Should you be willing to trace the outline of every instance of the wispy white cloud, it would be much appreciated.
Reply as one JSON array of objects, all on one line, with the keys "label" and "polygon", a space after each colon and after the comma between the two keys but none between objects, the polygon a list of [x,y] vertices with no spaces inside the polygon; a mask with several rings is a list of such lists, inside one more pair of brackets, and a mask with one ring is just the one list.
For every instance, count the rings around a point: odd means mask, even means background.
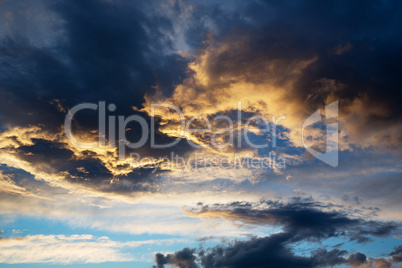
[{"label": "wispy white cloud", "polygon": [[175,241],[169,239],[163,240],[155,240],[137,241],[121,242],[112,240],[105,236],[99,237],[86,234],[80,235],[30,235],[24,237],[6,238],[0,239],[0,263],[56,263],[61,264],[84,263],[121,262],[132,261],[136,259],[132,254],[123,252],[125,248],[134,248],[146,245],[171,243]]}]

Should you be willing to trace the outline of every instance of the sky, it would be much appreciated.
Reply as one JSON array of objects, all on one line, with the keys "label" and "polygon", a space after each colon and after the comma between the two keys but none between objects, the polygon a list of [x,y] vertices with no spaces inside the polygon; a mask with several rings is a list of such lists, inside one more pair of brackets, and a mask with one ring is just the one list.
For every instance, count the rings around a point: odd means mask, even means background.
[{"label": "sky", "polygon": [[151,0],[147,1],[109,0],[1,0],[0,5],[0,267],[121,267],[156,268],[361,267],[370,268],[402,267],[402,92],[399,83],[402,70],[402,3],[398,1],[289,1],[254,0],[246,1]]}]

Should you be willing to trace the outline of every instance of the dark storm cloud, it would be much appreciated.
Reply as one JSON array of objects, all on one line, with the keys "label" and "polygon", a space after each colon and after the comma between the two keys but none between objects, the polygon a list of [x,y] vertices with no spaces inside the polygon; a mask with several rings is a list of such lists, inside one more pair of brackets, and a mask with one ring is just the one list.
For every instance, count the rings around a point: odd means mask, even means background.
[{"label": "dark storm cloud", "polygon": [[15,153],[19,156],[20,159],[27,161],[35,165],[46,165],[48,169],[52,169],[56,171],[65,170],[69,164],[70,165],[69,161],[72,160],[74,154],[71,150],[65,149],[63,144],[49,141],[41,139],[32,139],[32,145],[22,145],[15,149]]},{"label": "dark storm cloud", "polygon": [[[255,264],[256,262],[252,259],[256,259],[257,263],[264,261],[254,254],[255,252],[251,252],[246,248],[241,247],[249,247],[254,248],[259,247],[259,244],[267,245],[262,242],[253,239],[242,244],[236,244],[231,249],[218,247],[208,251],[201,250],[197,253],[200,257],[202,267],[288,267],[317,267],[332,266],[346,263],[350,260],[344,257],[347,252],[343,250],[339,250],[335,249],[330,251],[322,248],[315,250],[309,258],[305,257],[295,256],[289,249],[281,248],[277,249],[276,247],[270,248],[270,253],[266,254],[267,247],[257,254],[266,255],[266,263]],[[195,249],[184,248],[183,250],[170,254],[165,255],[158,253],[155,256],[155,261],[157,264],[156,268],[163,268],[165,264],[181,268],[192,268],[201,267],[194,262],[197,258],[195,254]],[[235,254],[251,254],[247,262],[241,261],[241,264],[236,264],[237,259],[232,261],[228,261]],[[223,253],[228,256],[223,257]]]},{"label": "dark storm cloud", "polygon": [[[96,190],[107,192],[125,193],[142,192],[152,192],[157,191],[158,187],[159,175],[163,174],[163,171],[155,170],[150,167],[137,168],[123,174],[113,174],[105,165],[105,164],[96,153],[89,151],[84,151],[81,157],[76,157],[73,151],[65,148],[65,144],[38,139],[32,139],[33,144],[29,146],[25,145],[13,149],[15,154],[22,160],[30,163],[35,166],[38,170],[51,174],[63,174],[66,180],[73,183],[77,183],[88,186]],[[126,169],[131,169],[128,163],[126,166],[121,166],[121,170]],[[119,170],[118,165],[115,170]]]},{"label": "dark storm cloud", "polygon": [[[55,1],[46,3],[46,12],[54,12],[60,22],[59,30],[56,34],[54,43],[44,47],[37,47],[25,38],[17,38],[10,36],[4,36],[2,42],[2,61],[3,73],[2,86],[3,90],[10,89],[15,97],[19,97],[21,101],[28,97],[32,97],[31,102],[35,103],[39,97],[50,99],[55,98],[64,99],[70,107],[84,101],[92,101],[105,100],[119,104],[131,105],[126,108],[142,104],[144,91],[150,91],[157,82],[155,75],[166,76],[165,72],[169,73],[168,82],[174,84],[175,78],[183,72],[184,65],[183,61],[177,60],[180,56],[176,54],[169,54],[162,52],[169,49],[169,42],[164,41],[171,30],[171,23],[162,17],[155,17],[153,21],[149,21],[145,14],[151,7],[141,3],[96,1]],[[15,16],[20,15],[14,10],[9,10],[16,12]],[[150,33],[145,32],[146,27]],[[16,31],[15,35],[21,34]]]},{"label": "dark storm cloud", "polygon": [[[215,36],[209,38],[206,49],[200,49],[201,75],[208,78],[206,88],[193,83],[189,87],[201,92],[211,92],[210,103],[219,102],[212,93],[217,89],[228,87],[233,81],[240,80],[255,83],[267,83],[277,86],[287,85],[287,97],[283,105],[297,105],[306,116],[329,101],[339,100],[341,116],[349,133],[348,140],[364,148],[371,147],[387,148],[397,153],[402,141],[400,126],[402,121],[402,112],[400,102],[402,98],[398,74],[401,72],[402,48],[401,30],[402,14],[401,3],[397,1],[366,1],[362,3],[346,1],[279,1],[252,1],[245,3],[237,3],[225,22],[216,24]],[[210,18],[216,10],[210,7]],[[311,61],[301,68],[299,63]],[[290,87],[288,81],[294,81]],[[211,18],[212,23],[218,21]]]},{"label": "dark storm cloud", "polygon": [[[13,19],[7,22],[12,34],[2,34],[0,42],[1,59],[0,92],[1,96],[0,113],[3,128],[18,125],[42,125],[45,130],[54,131],[63,124],[65,111],[61,111],[51,104],[55,98],[66,108],[85,102],[97,102],[101,100],[116,104],[118,114],[133,115],[131,107],[140,105],[143,101],[144,92],[153,92],[153,87],[157,85],[167,90],[177,83],[186,66],[185,60],[172,51],[171,42],[167,37],[172,34],[172,23],[164,16],[153,16],[152,20],[146,15],[161,7],[150,3],[122,1],[47,1],[34,3],[13,4],[5,0],[3,4],[5,11],[12,15]],[[26,18],[24,23],[16,23],[24,18],[24,12],[33,12],[32,17],[43,16],[52,17],[51,25],[35,25],[30,27],[45,27],[51,36],[38,36],[51,40],[40,45],[36,44],[24,29],[23,25],[33,22]],[[87,129],[97,129],[97,116],[88,116],[77,122]]]},{"label": "dark storm cloud", "polygon": [[342,236],[346,236],[358,242],[365,242],[370,240],[369,236],[382,237],[386,237],[397,231],[399,224],[391,222],[382,222],[370,220],[355,219],[350,217],[337,206],[314,201],[313,199],[294,198],[288,203],[284,203],[276,201],[262,201],[257,204],[253,203],[241,202],[223,205],[219,204],[208,206],[204,206],[197,210],[194,209],[187,212],[191,216],[219,218],[236,221],[240,221],[246,224],[252,224],[263,225],[267,224],[281,226],[287,232],[292,233],[292,241],[305,240],[318,240],[331,237]]},{"label": "dark storm cloud", "polygon": [[[332,92],[322,92],[317,87],[317,81],[322,78],[333,79],[345,85],[346,89],[333,93],[342,100],[352,100],[366,94],[369,103],[378,108],[385,104],[389,109],[382,119],[394,120],[400,118],[402,111],[398,101],[402,98],[398,74],[401,70],[400,62],[402,57],[401,49],[402,45],[400,22],[402,22],[402,7],[399,1],[385,1],[381,2],[369,1],[362,3],[346,1],[279,1],[256,1],[248,4],[242,13],[254,23],[243,25],[247,32],[238,31],[224,38],[234,38],[244,37],[246,45],[244,49],[230,55],[235,56],[232,60],[239,63],[228,66],[235,69],[220,68],[214,69],[218,75],[224,72],[239,72],[244,68],[256,68],[254,73],[258,73],[258,62],[268,61],[272,59],[279,59],[296,60],[300,58],[309,58],[315,54],[319,59],[306,69],[296,85],[293,93],[299,95],[304,102],[309,96],[316,98],[311,102],[323,101],[327,94]],[[230,50],[216,59],[216,63],[210,67],[228,67],[220,64],[225,62],[225,56],[229,54]],[[376,118],[370,118],[374,124]],[[232,49],[233,53],[239,47]]]},{"label": "dark storm cloud", "polygon": [[310,258],[314,259],[314,263],[318,265],[329,266],[333,266],[345,263],[345,254],[347,254],[347,251],[343,250],[335,249],[328,251],[323,248],[318,249],[312,252],[312,257]]},{"label": "dark storm cloud", "polygon": [[[98,103],[101,99],[117,105],[116,114],[126,116],[139,113],[131,110],[133,106],[140,106],[144,99],[144,92],[151,93],[155,86],[163,87],[166,92],[171,91],[174,84],[179,82],[187,64],[185,59],[173,50],[171,37],[173,29],[171,21],[160,11],[161,3],[153,1],[148,3],[140,1],[133,2],[127,1],[69,1],[17,2],[5,1],[1,4],[8,15],[0,36],[0,117],[2,130],[11,129],[16,126],[27,127],[38,126],[42,132],[52,133],[59,132],[63,124],[67,109],[82,102]],[[146,169],[136,170],[125,175],[113,176],[95,152],[84,152],[84,157],[78,159],[66,144],[59,141],[39,139],[32,136],[31,144],[22,144],[16,139],[12,140],[19,145],[10,145],[3,149],[48,172],[67,172],[66,180],[97,186],[107,191],[107,184],[118,191],[149,188],[158,172],[154,174]],[[73,129],[76,133],[92,135],[91,131],[98,129],[98,117],[95,111],[79,113],[73,123]],[[187,152],[191,147],[181,142],[173,148],[159,150],[153,149],[147,144],[135,152],[143,156],[162,157],[174,152],[178,154]],[[157,132],[156,143],[163,144],[171,142],[171,138]],[[127,134],[129,141],[141,130],[135,124]],[[144,114],[140,114],[149,122],[149,118]],[[108,183],[115,178],[115,184]],[[36,29],[45,28],[42,32]]]},{"label": "dark storm cloud", "polygon": [[182,268],[197,268],[198,266],[195,262],[196,258],[194,254],[195,250],[194,249],[184,248],[183,250],[175,252],[174,254],[166,254],[166,256],[162,254],[158,253],[156,254],[155,259],[155,260],[157,264],[156,268],[163,268],[165,264],[171,265]]},{"label": "dark storm cloud", "polygon": [[348,260],[348,264],[354,267],[357,267],[365,263],[366,263],[367,259],[366,255],[358,252],[359,253],[354,253],[349,255]]},{"label": "dark storm cloud", "polygon": [[389,256],[393,257],[392,258],[392,260],[395,264],[396,263],[402,262],[402,246],[399,246],[395,248],[394,251],[389,254]]},{"label": "dark storm cloud", "polygon": [[[292,249],[297,243],[309,241],[320,242],[328,238],[339,237],[348,238],[359,243],[368,242],[370,236],[377,237],[388,237],[398,232],[399,224],[392,222],[383,222],[353,218],[346,212],[342,212],[341,207],[317,202],[311,199],[304,199],[296,198],[287,203],[268,201],[262,201],[258,203],[238,202],[225,205],[219,204],[204,206],[200,209],[191,211],[189,215],[207,218],[219,218],[241,222],[245,224],[270,225],[280,226],[282,231],[266,237],[256,238],[245,241],[235,241],[227,245],[218,245],[212,248],[198,250],[199,259],[203,267],[327,267],[340,264],[357,265],[367,262],[363,253],[355,253],[347,256],[347,251],[338,249],[328,250],[324,248],[319,248],[312,251],[309,257],[297,255]],[[381,264],[387,260],[375,260]]]},{"label": "dark storm cloud", "polygon": [[288,235],[284,233],[279,234],[275,234],[269,237],[261,238],[256,238],[246,241],[238,241],[227,247],[223,246],[219,246],[205,251],[201,250],[200,255],[201,262],[203,267],[325,267],[345,263],[346,261],[345,257],[346,251],[336,249],[329,251],[325,249],[318,249],[311,253],[311,257],[296,256],[291,249],[284,244],[288,239]]}]

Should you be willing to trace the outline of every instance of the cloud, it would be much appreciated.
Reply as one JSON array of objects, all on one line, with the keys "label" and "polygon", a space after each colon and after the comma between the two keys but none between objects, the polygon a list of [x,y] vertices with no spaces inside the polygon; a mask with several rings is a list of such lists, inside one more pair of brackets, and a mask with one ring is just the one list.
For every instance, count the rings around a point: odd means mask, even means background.
[{"label": "cloud", "polygon": [[[279,233],[201,251],[188,249],[159,257],[161,265],[194,266],[197,259],[206,265],[237,265],[233,259],[244,265],[248,254],[256,255],[255,261],[264,265],[271,260],[278,265],[307,267],[340,263],[384,266],[401,259],[399,247],[388,257],[372,259],[361,253],[316,248],[306,257],[291,247],[296,243],[338,237],[361,243],[375,237],[387,237],[397,231],[398,223],[379,221],[386,218],[400,219],[400,157],[402,117],[400,83],[402,5],[397,1],[355,3],[344,0],[329,2],[302,1],[296,4],[291,1],[235,1],[223,4],[210,1],[150,1],[134,3],[127,1],[1,1],[0,32],[0,111],[1,213],[6,214],[22,214],[66,221],[71,225],[132,234],[153,233],[196,236],[218,235],[236,237],[265,228],[282,228]],[[278,152],[285,156],[289,164],[286,172],[208,168],[198,171],[191,169],[182,173],[173,168],[155,169],[144,166],[131,166],[129,159],[119,161],[116,147],[80,149],[67,142],[63,128],[64,118],[72,107],[83,102],[97,102],[115,103],[117,110],[107,115],[139,115],[151,122],[150,103],[170,103],[179,107],[187,118],[202,115],[210,119],[217,115],[224,115],[236,120],[238,101],[242,102],[242,122],[257,114],[275,121],[281,114],[287,117],[278,122]],[[301,125],[308,115],[335,100],[339,101],[340,148],[341,152],[339,169],[327,169],[302,154]],[[203,146],[197,151],[184,140],[170,149],[153,149],[149,143],[138,149],[126,151],[139,153],[143,157],[164,157],[173,152],[188,159],[201,152],[208,156],[231,156],[235,153],[248,154],[256,158],[268,155],[271,150],[257,150],[247,145],[219,150],[210,149],[211,134],[184,133],[186,139]],[[156,143],[172,143],[180,134],[177,113],[160,109],[156,114]],[[73,133],[83,141],[98,140],[98,113],[91,111],[78,113],[73,122]],[[256,202],[260,198],[286,198],[295,189],[295,194],[328,200],[331,205],[304,199],[288,203],[269,201]],[[321,148],[325,135],[322,125],[305,130],[312,139],[307,144]],[[178,207],[193,203],[195,199],[211,205],[185,211],[185,218]],[[103,255],[127,258],[118,248],[98,248]],[[126,128],[128,140],[136,140],[141,130],[134,123]],[[260,141],[271,142],[271,137],[252,130],[249,135]],[[51,236],[28,236],[21,241],[51,241]],[[65,237],[55,237],[50,243],[71,245]],[[271,249],[278,254],[259,258],[264,250]],[[107,142],[118,141],[118,137],[106,134]],[[230,135],[223,132],[217,139],[224,142]],[[235,122],[236,135],[246,131],[244,125],[239,129]],[[213,129],[226,125],[221,121],[213,123]],[[90,246],[104,242],[94,237]],[[42,254],[33,245],[25,246]],[[195,120],[194,125],[200,127],[203,123]]]},{"label": "cloud", "polygon": [[396,263],[402,262],[402,246],[399,246],[395,248],[394,251],[389,254],[389,256],[393,257],[392,258],[392,260],[395,264]]},{"label": "cloud", "polygon": [[22,196],[38,198],[46,199],[51,200],[50,198],[47,198],[34,193],[28,190],[27,189],[16,184],[12,175],[8,174],[4,174],[1,169],[0,172],[0,191],[2,192],[20,195]]},{"label": "cloud", "polygon": [[[187,216],[198,217],[209,219],[218,218],[231,221],[254,225],[267,225],[281,226],[287,232],[292,234],[292,241],[305,240],[317,240],[339,236],[345,236],[358,242],[364,242],[369,240],[369,236],[384,237],[389,236],[398,230],[398,224],[393,222],[382,222],[378,221],[357,219],[350,217],[344,212],[335,210],[338,206],[331,204],[325,204],[315,201],[310,198],[294,198],[288,203],[284,203],[277,201],[262,201],[259,203],[237,202],[231,204],[223,205],[218,204],[210,206],[206,205],[197,210],[193,209],[185,210]],[[339,206],[340,210],[343,207]]]},{"label": "cloud", "polygon": [[[246,234],[249,230],[239,228],[230,222],[222,223],[209,222],[185,217],[179,207],[193,202],[194,198],[198,200],[214,200],[218,202],[227,202],[244,195],[240,193],[230,192],[218,196],[207,190],[195,193],[190,191],[181,192],[179,188],[168,192],[142,195],[134,198],[128,195],[117,195],[109,192],[97,193],[93,189],[87,190],[75,186],[70,188],[60,187],[51,184],[52,178],[48,177],[49,183],[25,171],[0,164],[0,169],[4,177],[5,185],[1,185],[0,206],[0,215],[16,215],[11,218],[12,222],[24,221],[25,217],[42,218],[45,222],[49,220],[62,222],[72,228],[89,228],[101,231],[134,235],[145,234],[159,234],[192,237],[196,238],[200,236],[213,235],[236,237]],[[250,200],[256,199],[251,194]]]},{"label": "cloud", "polygon": [[[205,249],[201,248],[197,251],[202,267],[327,267],[342,264],[348,264],[354,266],[366,263],[366,256],[361,253],[354,253],[346,257],[347,251],[338,249],[328,250],[324,248],[318,248],[310,252],[310,257],[298,255],[293,248],[298,243],[308,241],[322,243],[325,239],[337,237],[347,238],[358,243],[364,243],[370,240],[369,236],[376,237],[387,237],[399,232],[399,224],[392,222],[383,222],[354,218],[346,212],[342,212],[342,207],[329,204],[325,204],[309,199],[295,198],[286,203],[275,201],[262,201],[258,203],[238,202],[227,204],[204,205],[199,210],[187,210],[187,215],[207,219],[219,218],[248,225],[267,225],[280,226],[282,231],[263,237],[254,237],[246,241],[240,240],[233,241],[227,245],[218,245],[212,248]],[[377,266],[386,265],[388,260],[382,259],[373,259]],[[165,260],[159,254],[157,259]]]},{"label": "cloud", "polygon": [[[26,168],[31,173],[53,178],[64,187],[83,187],[97,192],[126,194],[160,192],[161,178],[169,169],[151,174],[149,170],[139,168],[134,171],[127,161],[118,161],[115,148],[98,148],[91,150],[81,150],[68,144],[61,129],[67,110],[82,101],[96,103],[101,100],[116,104],[121,115],[138,114],[149,120],[149,104],[167,102],[179,106],[186,116],[226,114],[232,116],[240,100],[248,117],[257,114],[271,117],[286,114],[287,118],[280,122],[285,145],[292,148],[301,146],[300,132],[301,122],[313,111],[334,99],[339,99],[341,106],[341,150],[352,150],[355,146],[365,148],[372,146],[395,150],[399,143],[400,112],[391,93],[381,93],[383,88],[392,89],[395,81],[391,71],[399,55],[392,44],[399,29],[392,26],[399,13],[398,4],[382,5],[383,11],[391,16],[379,16],[375,11],[377,7],[370,3],[364,3],[364,9],[354,27],[336,38],[338,32],[349,24],[340,19],[335,6],[330,4],[317,8],[306,2],[297,7],[286,2],[279,4],[261,1],[244,4],[236,3],[229,6],[178,1],[166,3],[155,1],[134,5],[127,2],[90,1],[86,3],[60,1],[56,3],[40,2],[15,5],[6,0],[7,20],[2,29],[0,48],[2,52],[0,99],[7,102],[0,107],[15,107],[1,110],[2,124],[2,150],[9,159],[3,161],[10,166]],[[157,140],[164,143],[175,139],[178,135],[176,115],[163,110],[157,113]],[[97,114],[83,113],[74,120],[74,132],[83,139],[96,139]],[[141,156],[165,157],[172,151],[188,158],[195,150],[183,141],[170,150],[154,150],[148,144],[138,150]],[[247,147],[224,150],[204,150],[205,153],[230,155],[239,151],[259,156],[262,152]],[[209,145],[208,136],[188,134],[187,139],[204,146]],[[372,40],[372,30],[379,34],[389,28],[394,30],[385,33],[381,43]],[[297,152],[288,156],[289,163],[301,164],[303,160]],[[350,14],[356,9],[356,4],[344,2],[341,9]],[[189,50],[190,56],[183,57],[176,51],[180,46]],[[311,135],[318,139],[324,134],[320,129],[312,128]],[[372,53],[386,57],[390,65],[385,65]],[[30,9],[30,16],[26,17],[17,10]],[[134,126],[128,136],[133,139],[138,128]],[[320,8],[329,12],[327,17],[321,18]],[[25,31],[22,25],[28,25],[38,31]],[[373,83],[366,82],[364,77],[372,77]],[[312,14],[307,19],[299,14]],[[372,70],[364,67],[369,65],[377,67]],[[323,23],[313,23],[318,17]],[[90,15],[86,14],[87,9],[93,10]],[[218,121],[214,127],[223,127]],[[270,16],[262,15],[269,10]],[[356,34],[362,37],[356,41]],[[355,73],[351,78],[347,73]]]},{"label": "cloud", "polygon": [[[393,151],[401,145],[400,129],[402,114],[395,97],[400,95],[395,90],[398,84],[394,74],[401,55],[397,48],[400,40],[396,37],[401,30],[395,27],[400,11],[400,5],[394,2],[381,6],[383,16],[378,14],[376,5],[368,2],[358,6],[354,3],[342,2],[339,7],[346,14],[353,14],[354,28],[349,25],[336,11],[338,7],[334,4],[328,4],[318,7],[311,2],[304,2],[296,7],[286,1],[280,3],[262,2],[252,2],[242,7],[242,11],[234,11],[241,18],[232,27],[232,31],[219,32],[219,25],[215,35],[211,34],[203,47],[198,50],[194,60],[188,64],[189,75],[174,90],[171,94],[147,94],[143,110],[149,112],[150,103],[169,103],[179,107],[187,118],[197,115],[210,116],[235,110],[239,101],[243,101],[243,111],[262,115],[266,117],[286,115],[286,119],[279,123],[288,130],[287,137],[294,146],[301,147],[301,127],[305,118],[317,109],[339,99],[341,130],[340,141],[342,150],[353,150],[354,147]],[[172,113],[162,111],[156,114],[166,124],[161,128],[162,132],[172,136],[178,136],[177,116]],[[310,131],[315,142],[324,134],[316,129]],[[382,42],[372,38],[374,31],[382,36]],[[203,138],[191,137],[199,144],[204,144]],[[363,12],[356,16],[353,11],[363,8]],[[269,16],[263,16],[264,12],[273,13]],[[374,18],[376,27],[372,23],[370,18]],[[222,24],[224,29],[231,24]],[[328,16],[322,17],[325,12]]]},{"label": "cloud", "polygon": [[387,259],[381,258],[374,258],[366,259],[366,255],[359,253],[350,254],[347,260],[347,264],[352,267],[357,267],[370,268],[374,266],[376,268],[390,268],[392,264]]},{"label": "cloud", "polygon": [[[172,48],[171,41],[172,25],[161,9],[174,8],[169,5],[165,7],[157,1],[135,5],[128,2],[91,1],[87,3],[61,1],[54,3],[42,1],[35,3],[24,1],[18,4],[6,0],[1,4],[7,14],[8,20],[0,29],[1,72],[0,79],[0,95],[3,102],[0,106],[1,128],[0,146],[5,155],[12,159],[2,161],[12,167],[12,162],[31,166],[26,170],[34,174],[45,173],[45,177],[65,177],[65,181],[57,180],[67,188],[70,182],[102,192],[152,192],[157,190],[153,181],[157,174],[152,174],[147,170],[139,169],[134,172],[128,161],[118,161],[115,148],[96,148],[92,150],[82,150],[69,145],[65,137],[63,125],[67,111],[72,107],[84,101],[97,103],[102,100],[116,104],[119,115],[129,115],[134,114],[130,106],[142,104],[144,93],[152,91],[156,84],[167,88],[178,80],[185,67],[185,60]],[[73,124],[73,133],[86,141],[98,138],[98,117],[96,113],[88,113],[83,112],[76,117]],[[152,150],[149,144],[137,151],[143,156],[164,156],[173,151],[182,153],[191,149],[181,144],[171,150]],[[163,135],[156,135],[157,142],[169,142],[169,138]],[[133,138],[138,129],[136,125],[127,136]],[[91,15],[86,14],[88,9],[92,10]],[[149,120],[146,114],[141,115]],[[13,107],[12,111],[6,107]]]},{"label": "cloud", "polygon": [[194,249],[184,248],[183,250],[175,252],[174,254],[166,254],[166,256],[162,254],[158,253],[155,256],[155,260],[157,264],[157,268],[164,268],[165,263],[166,264],[175,266],[173,267],[186,268],[195,268],[199,267],[195,262],[196,258],[194,255]]},{"label": "cloud", "polygon": [[97,237],[90,235],[29,235],[24,237],[4,238],[0,239],[0,262],[9,264],[20,263],[55,263],[62,264],[85,263],[118,262],[126,262],[135,260],[131,254],[121,252],[125,248],[129,248],[138,247],[142,245],[160,243],[164,241],[138,241],[120,242],[114,241],[106,237]]},{"label": "cloud", "polygon": [[358,267],[366,263],[367,259],[366,255],[362,253],[358,252],[359,253],[353,253],[348,256],[347,261],[350,266],[354,267]]}]

